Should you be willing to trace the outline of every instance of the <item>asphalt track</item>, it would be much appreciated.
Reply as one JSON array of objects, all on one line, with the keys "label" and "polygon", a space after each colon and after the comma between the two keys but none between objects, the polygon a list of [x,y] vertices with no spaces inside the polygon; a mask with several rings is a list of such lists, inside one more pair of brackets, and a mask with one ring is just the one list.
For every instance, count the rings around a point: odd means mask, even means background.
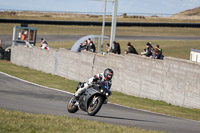
[{"label": "asphalt track", "polygon": [[72,96],[71,94],[66,92],[37,85],[17,79],[15,78],[0,72],[0,108],[11,110],[15,110],[32,113],[36,113],[58,115],[63,115],[69,117],[73,117],[103,122],[119,125],[132,126],[139,127],[145,129],[157,130],[175,133],[200,133],[200,122],[179,118],[158,114],[153,113],[145,111],[134,109],[112,104],[107,104],[103,106],[99,113],[95,116],[88,116],[86,112],[80,111],[74,114],[68,113],[66,109],[66,105]]},{"label": "asphalt track", "polygon": [[[200,37],[196,36],[116,36],[116,40],[125,40],[127,41],[142,40],[150,41],[155,40],[200,40]],[[56,42],[71,41],[75,41],[86,35],[37,35],[37,39],[36,42],[39,43],[41,42],[41,38],[46,38],[44,39],[48,41],[46,42]],[[2,40],[3,48],[6,48],[12,44],[12,35],[0,35],[0,40]],[[107,40],[109,39],[104,39]]]}]

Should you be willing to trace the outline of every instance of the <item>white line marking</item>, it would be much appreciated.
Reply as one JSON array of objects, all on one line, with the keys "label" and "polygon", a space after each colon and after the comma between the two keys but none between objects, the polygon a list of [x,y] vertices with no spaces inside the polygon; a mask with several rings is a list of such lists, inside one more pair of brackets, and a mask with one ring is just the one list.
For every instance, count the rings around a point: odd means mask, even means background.
[{"label": "white line marking", "polygon": [[[51,90],[62,92],[67,94],[74,95],[74,93],[69,92],[62,90],[57,89],[55,88],[51,88],[44,86],[31,82],[24,80],[14,76],[8,74],[0,71],[0,74],[2,74],[15,79],[22,81],[26,83],[27,83],[40,87]],[[130,107],[122,105],[116,104],[117,103],[113,103],[107,102],[110,104],[111,104],[122,107],[130,109],[138,110],[141,111],[151,113],[165,116],[174,117],[175,118],[188,120],[196,122],[200,122],[200,121],[188,119],[179,117],[173,116],[168,115],[154,112],[149,111],[135,108],[134,107]]]},{"label": "white line marking", "polygon": [[44,86],[31,82],[30,82],[26,80],[21,79],[17,77],[7,74],[3,72],[0,72],[2,74],[15,79],[22,81],[26,83],[27,83],[40,87],[47,89],[48,89],[61,92],[68,94],[74,95],[73,94],[73,93],[62,90],[54,88],[52,88]]}]

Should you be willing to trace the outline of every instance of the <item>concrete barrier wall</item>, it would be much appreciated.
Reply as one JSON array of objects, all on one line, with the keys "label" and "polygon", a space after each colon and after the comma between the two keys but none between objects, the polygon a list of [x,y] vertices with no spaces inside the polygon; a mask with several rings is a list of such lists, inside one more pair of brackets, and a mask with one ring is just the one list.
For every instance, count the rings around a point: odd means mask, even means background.
[{"label": "concrete barrier wall", "polygon": [[169,95],[164,95],[163,100],[176,105],[189,107],[198,108],[200,107],[200,65],[192,62],[179,59],[170,58],[166,58],[165,60],[164,67],[167,72],[166,72],[163,86],[164,94],[166,93]]},{"label": "concrete barrier wall", "polygon": [[146,98],[157,100],[161,100],[172,104],[185,107],[196,108],[200,108],[200,64],[194,63],[186,60],[178,59],[167,57],[163,61],[159,60],[154,60],[146,57],[142,57],[137,55],[126,55],[124,56],[120,55],[110,54],[106,56],[99,55],[89,52],[76,53],[65,49],[60,49],[57,51],[52,49],[48,51],[39,49],[35,47],[31,49],[29,48],[25,48],[22,46],[12,46],[11,62],[16,64],[34,69],[48,73],[56,74],[65,78],[78,81],[87,81],[91,77],[98,73],[104,72],[104,69],[108,67],[113,69],[114,73],[112,90],[118,91],[126,94]]},{"label": "concrete barrier wall", "polygon": [[48,51],[46,50],[41,50],[41,49],[37,47],[29,48],[25,48],[24,46],[20,45],[16,46],[14,46],[12,47],[11,60],[12,63],[33,69],[44,72],[54,74],[55,72],[55,68],[56,54],[56,50],[52,49]]},{"label": "concrete barrier wall", "polygon": [[59,49],[58,69],[58,75],[62,76],[69,79],[79,81],[87,81],[93,74],[92,68],[93,64],[94,58],[96,54],[85,52],[80,53],[74,52],[64,49]]}]

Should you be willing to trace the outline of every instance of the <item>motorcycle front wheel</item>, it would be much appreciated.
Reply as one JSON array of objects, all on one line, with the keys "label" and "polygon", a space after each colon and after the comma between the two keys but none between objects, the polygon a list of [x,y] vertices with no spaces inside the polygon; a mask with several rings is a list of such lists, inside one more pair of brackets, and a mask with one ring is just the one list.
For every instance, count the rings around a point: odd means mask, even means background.
[{"label": "motorcycle front wheel", "polygon": [[103,103],[103,98],[100,96],[96,96],[98,97],[94,97],[89,103],[87,113],[88,111],[88,115],[93,116],[99,111]]},{"label": "motorcycle front wheel", "polygon": [[74,101],[75,101],[74,97],[72,97],[67,106],[67,109],[69,113],[74,113],[78,111],[79,110],[77,106],[76,106]]}]

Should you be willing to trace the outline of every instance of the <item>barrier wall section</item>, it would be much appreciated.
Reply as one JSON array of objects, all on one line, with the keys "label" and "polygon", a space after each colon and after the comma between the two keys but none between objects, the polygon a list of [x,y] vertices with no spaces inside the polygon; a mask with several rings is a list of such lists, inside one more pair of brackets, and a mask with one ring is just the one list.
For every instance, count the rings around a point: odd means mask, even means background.
[{"label": "barrier wall section", "polygon": [[186,60],[167,57],[163,60],[156,60],[141,56],[137,55],[129,54],[124,56],[120,55],[110,54],[105,56],[96,54],[89,52],[84,52],[78,53],[63,49],[56,50],[52,49],[48,51],[39,49],[40,48],[35,47],[31,49],[20,46],[13,46],[11,56],[11,62],[18,65],[45,72],[47,73],[56,74],[65,78],[77,81],[87,81],[91,77],[98,73],[102,73],[106,67],[112,68],[114,71],[113,83],[112,90],[121,92],[130,95],[157,100],[161,100],[172,104],[184,107],[196,108],[200,108],[200,64],[199,64]]}]

